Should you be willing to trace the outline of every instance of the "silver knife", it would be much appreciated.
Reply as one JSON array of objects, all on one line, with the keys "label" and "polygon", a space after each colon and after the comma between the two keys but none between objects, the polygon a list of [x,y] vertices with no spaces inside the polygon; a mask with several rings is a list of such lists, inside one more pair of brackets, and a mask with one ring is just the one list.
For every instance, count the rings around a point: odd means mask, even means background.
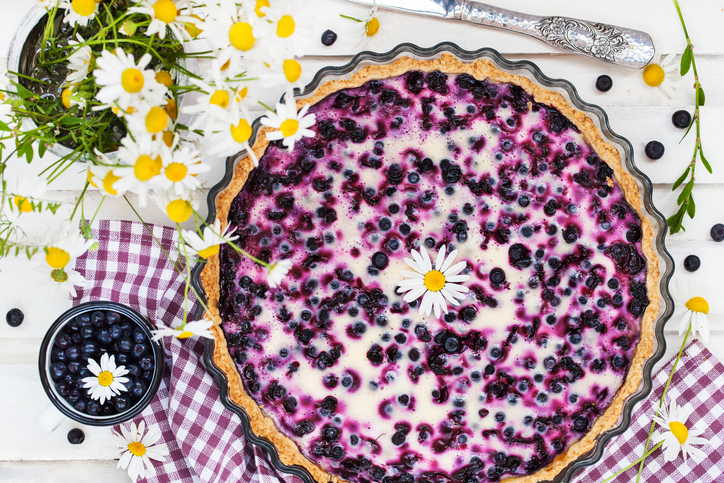
[{"label": "silver knife", "polygon": [[355,3],[371,6],[375,4],[380,7],[400,10],[450,19],[464,20],[476,24],[503,29],[527,35],[564,50],[592,57],[606,62],[634,68],[643,68],[654,56],[654,45],[650,36],[644,32],[606,24],[558,16],[548,16],[544,17],[525,14],[469,0],[376,0],[349,0]]}]

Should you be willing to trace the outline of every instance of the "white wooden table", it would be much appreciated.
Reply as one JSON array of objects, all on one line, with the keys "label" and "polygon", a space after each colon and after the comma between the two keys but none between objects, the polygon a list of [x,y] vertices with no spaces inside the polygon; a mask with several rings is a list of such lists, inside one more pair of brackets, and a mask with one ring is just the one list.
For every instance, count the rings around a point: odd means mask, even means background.
[{"label": "white wooden table", "polygon": [[[344,64],[359,50],[387,51],[399,43],[408,41],[428,48],[445,39],[468,49],[492,47],[511,59],[530,59],[549,77],[570,79],[584,100],[603,106],[609,115],[612,128],[632,142],[638,166],[649,175],[655,186],[655,205],[668,217],[676,208],[671,186],[692,156],[693,135],[678,145],[682,132],[671,124],[671,113],[682,108],[693,112],[693,79],[690,73],[673,98],[659,106],[642,106],[627,92],[625,75],[627,69],[557,51],[535,40],[505,32],[452,22],[380,10],[381,31],[376,38],[364,41],[359,24],[340,18],[339,13],[364,18],[368,10],[341,0],[309,0],[315,40],[309,56],[302,61],[306,81],[322,66]],[[115,469],[118,452],[109,437],[110,429],[83,427],[87,439],[82,445],[69,445],[65,436],[74,424],[67,422],[51,435],[43,435],[33,424],[33,418],[48,402],[40,385],[37,368],[38,348],[46,330],[59,314],[70,306],[70,301],[62,297],[51,299],[34,288],[34,276],[25,259],[0,259],[0,320],[9,308],[18,307],[25,313],[25,322],[15,329],[0,321],[0,481],[42,481],[103,482],[128,481],[127,473]],[[676,277],[684,275],[683,260],[689,253],[700,256],[703,270],[718,278],[724,271],[724,245],[713,242],[709,235],[710,226],[724,220],[721,200],[724,196],[724,138],[721,134],[724,122],[724,12],[721,2],[714,0],[680,0],[695,48],[700,75],[707,94],[707,105],[702,110],[704,148],[714,168],[713,176],[699,168],[695,193],[699,210],[695,220],[686,222],[687,231],[667,238],[667,245],[677,263]],[[577,0],[497,0],[509,8],[536,14],[558,14],[625,26],[650,32],[660,53],[682,53],[685,42],[673,4],[662,0],[608,0],[604,2],[584,2]],[[19,23],[34,0],[0,0],[0,55],[5,55]],[[54,184],[53,196],[61,200],[73,199],[84,182],[84,168],[68,172]],[[110,200],[104,202],[99,218],[136,219],[123,200]],[[643,153],[646,142],[657,139],[667,147],[664,158],[650,162]],[[223,159],[206,159],[214,168],[204,177],[209,187],[223,176]],[[714,332],[707,347],[719,358],[724,360],[724,332]],[[8,172],[37,173],[41,168],[41,162],[28,166],[22,160],[11,160]],[[597,76],[608,73],[615,81],[612,90],[600,94],[594,87]],[[148,223],[166,223],[166,216],[152,205],[141,212]],[[328,27],[340,34],[336,45],[326,48],[317,40]],[[667,359],[677,352],[683,338],[667,332]],[[96,192],[87,195],[88,207],[101,199]],[[267,94],[266,102],[278,100],[277,92]]]}]

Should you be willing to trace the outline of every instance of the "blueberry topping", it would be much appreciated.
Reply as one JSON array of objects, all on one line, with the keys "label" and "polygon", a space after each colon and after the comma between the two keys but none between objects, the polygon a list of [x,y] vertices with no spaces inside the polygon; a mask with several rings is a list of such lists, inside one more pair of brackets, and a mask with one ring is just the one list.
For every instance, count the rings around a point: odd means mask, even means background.
[{"label": "blueberry topping", "polygon": [[22,324],[24,319],[24,315],[22,311],[17,308],[13,308],[7,312],[6,317],[6,321],[9,326],[13,327],[17,327]]},{"label": "blueberry topping", "polygon": [[645,145],[645,153],[648,158],[652,160],[657,160],[663,157],[665,149],[663,144],[658,141],[651,141]]},{"label": "blueberry topping", "polygon": [[322,34],[321,39],[321,43],[326,46],[330,46],[334,44],[336,42],[337,38],[337,34],[333,31],[329,29]]},{"label": "blueberry topping", "polygon": [[711,238],[715,241],[718,242],[724,241],[724,224],[718,223],[714,225],[713,225],[710,231]]},{"label": "blueberry topping", "polygon": [[83,443],[85,439],[85,434],[81,429],[77,428],[72,428],[67,434],[67,439],[69,443],[74,445]]},{"label": "blueberry topping", "polygon": [[445,338],[443,343],[445,351],[449,353],[453,353],[458,352],[461,347],[461,341],[460,337],[454,334],[450,333]]},{"label": "blueberry topping", "polygon": [[389,257],[383,252],[379,251],[374,253],[372,257],[372,263],[374,267],[380,270],[384,269],[388,266],[389,262]]},{"label": "blueberry topping", "polygon": [[672,116],[672,122],[674,126],[680,129],[684,129],[688,128],[691,123],[692,119],[691,115],[688,111],[684,110],[677,110]]},{"label": "blueberry topping", "polygon": [[613,82],[610,76],[606,75],[602,75],[597,78],[595,86],[596,86],[596,89],[602,92],[607,92],[612,88]]},{"label": "blueberry topping", "polygon": [[691,272],[695,272],[700,268],[701,264],[700,258],[695,255],[690,255],[685,258],[684,263],[684,267],[687,271]]},{"label": "blueberry topping", "polygon": [[493,268],[490,273],[490,280],[492,284],[496,286],[501,284],[505,282],[506,276],[505,272],[500,268]]}]

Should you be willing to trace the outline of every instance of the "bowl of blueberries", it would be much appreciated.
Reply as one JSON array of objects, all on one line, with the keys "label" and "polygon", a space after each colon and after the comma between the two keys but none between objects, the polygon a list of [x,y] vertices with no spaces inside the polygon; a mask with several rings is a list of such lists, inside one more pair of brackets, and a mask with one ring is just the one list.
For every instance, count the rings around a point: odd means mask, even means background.
[{"label": "bowl of blueberries", "polygon": [[[154,328],[147,319],[129,307],[110,301],[85,302],[61,314],[48,331],[40,347],[39,370],[42,384],[53,405],[65,416],[80,423],[96,426],[114,425],[129,420],[141,412],[152,400],[161,382],[164,368],[164,354],[160,343],[152,341],[152,332]],[[89,387],[88,381],[92,382],[94,387]]]}]

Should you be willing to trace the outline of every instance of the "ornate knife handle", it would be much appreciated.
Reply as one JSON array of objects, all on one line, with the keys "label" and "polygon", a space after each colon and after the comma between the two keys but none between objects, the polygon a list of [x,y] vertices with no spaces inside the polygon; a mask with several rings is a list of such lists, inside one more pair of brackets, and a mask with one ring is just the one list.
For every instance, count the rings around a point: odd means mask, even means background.
[{"label": "ornate knife handle", "polygon": [[588,56],[611,63],[636,68],[642,68],[654,57],[654,47],[652,39],[647,33],[635,30],[599,23],[557,16],[549,17],[540,17],[516,12],[473,1],[465,0],[455,8],[454,17],[470,22],[521,33],[538,39],[548,44],[567,51]]}]

